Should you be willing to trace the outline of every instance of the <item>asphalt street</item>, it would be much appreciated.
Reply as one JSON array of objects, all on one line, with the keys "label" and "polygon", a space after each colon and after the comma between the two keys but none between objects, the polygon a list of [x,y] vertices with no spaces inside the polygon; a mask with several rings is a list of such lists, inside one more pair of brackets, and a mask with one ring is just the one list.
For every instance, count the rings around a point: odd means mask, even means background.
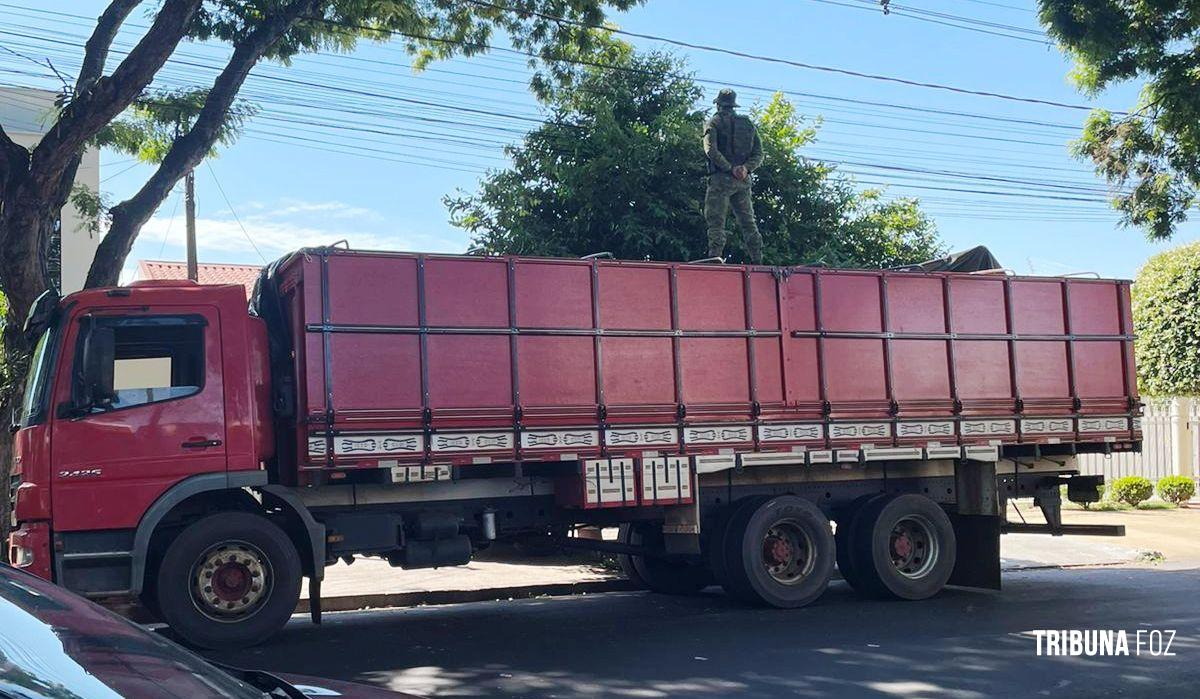
[{"label": "asphalt street", "polygon": [[[636,592],[329,614],[320,628],[298,615],[275,640],[255,649],[211,657],[242,666],[352,680],[428,696],[583,697],[908,697],[1079,696],[1197,696],[1200,686],[1200,567],[1148,568],[1106,567],[1006,572],[1002,592],[951,588],[932,600],[917,602],[863,601],[839,580],[813,607],[788,611],[748,608],[728,599],[715,588],[695,597],[672,597]],[[1175,630],[1172,656],[1086,657],[1038,657],[1033,629],[1124,629],[1132,646],[1137,630]]]}]

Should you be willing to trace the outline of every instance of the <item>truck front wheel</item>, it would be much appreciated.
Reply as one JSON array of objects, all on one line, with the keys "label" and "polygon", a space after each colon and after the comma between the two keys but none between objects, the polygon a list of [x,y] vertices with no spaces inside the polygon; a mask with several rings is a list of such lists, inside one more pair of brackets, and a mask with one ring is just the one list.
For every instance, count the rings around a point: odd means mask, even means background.
[{"label": "truck front wheel", "polygon": [[858,591],[871,596],[918,600],[933,596],[943,588],[954,569],[956,557],[956,539],[952,523],[939,505],[927,497],[914,494],[905,494],[875,499],[867,503],[853,520],[850,554]]},{"label": "truck front wheel", "polygon": [[157,572],[156,587],[157,605],[164,620],[188,643],[205,648],[237,648],[260,643],[281,629],[294,611],[299,597],[302,572],[298,553],[286,533],[264,517],[248,513],[235,512],[211,515],[195,522],[182,531],[167,549]]}]

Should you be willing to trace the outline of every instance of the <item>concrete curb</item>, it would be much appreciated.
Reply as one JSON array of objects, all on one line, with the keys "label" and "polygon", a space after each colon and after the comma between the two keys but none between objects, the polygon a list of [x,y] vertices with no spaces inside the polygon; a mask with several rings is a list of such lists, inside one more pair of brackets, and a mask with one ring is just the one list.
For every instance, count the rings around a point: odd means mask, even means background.
[{"label": "concrete curb", "polygon": [[[322,598],[322,612],[351,611],[367,609],[457,604],[461,603],[513,599],[524,599],[547,596],[565,596],[592,593],[641,590],[633,581],[623,579],[594,581],[462,590],[416,591],[412,592],[367,594]],[[309,601],[301,598],[295,613],[304,614],[309,613]]]}]

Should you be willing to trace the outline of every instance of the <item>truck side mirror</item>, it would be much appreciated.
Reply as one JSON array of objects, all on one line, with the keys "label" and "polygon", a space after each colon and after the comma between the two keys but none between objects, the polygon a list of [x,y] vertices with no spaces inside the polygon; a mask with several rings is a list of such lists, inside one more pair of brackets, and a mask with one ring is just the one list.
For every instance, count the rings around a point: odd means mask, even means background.
[{"label": "truck side mirror", "polygon": [[87,334],[82,351],[82,379],[74,407],[78,410],[86,412],[95,407],[105,405],[114,398],[115,333],[113,328],[93,323]]}]

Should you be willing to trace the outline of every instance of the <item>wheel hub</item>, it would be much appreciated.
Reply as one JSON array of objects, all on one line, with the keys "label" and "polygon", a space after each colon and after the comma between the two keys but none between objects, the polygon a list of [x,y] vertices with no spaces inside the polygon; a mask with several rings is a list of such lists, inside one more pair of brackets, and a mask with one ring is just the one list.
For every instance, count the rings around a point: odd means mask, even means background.
[{"label": "wheel hub", "polygon": [[252,545],[241,542],[227,542],[215,546],[202,555],[193,570],[193,596],[202,612],[210,616],[219,616],[227,619],[233,616],[244,616],[254,612],[268,596],[270,583],[269,564],[262,552]]},{"label": "wheel hub", "polygon": [[764,543],[764,557],[770,564],[775,565],[785,564],[790,561],[793,556],[792,544],[784,538],[773,536],[768,536]]},{"label": "wheel hub", "polygon": [[763,565],[769,575],[777,581],[786,584],[795,584],[807,577],[814,567],[814,546],[808,535],[798,523],[786,519],[767,530],[762,542],[762,551]]},{"label": "wheel hub", "polygon": [[892,530],[889,539],[890,556],[893,565],[900,574],[911,579],[917,579],[929,574],[938,561],[939,553],[937,541],[932,524],[922,516],[912,514],[897,521]]}]

